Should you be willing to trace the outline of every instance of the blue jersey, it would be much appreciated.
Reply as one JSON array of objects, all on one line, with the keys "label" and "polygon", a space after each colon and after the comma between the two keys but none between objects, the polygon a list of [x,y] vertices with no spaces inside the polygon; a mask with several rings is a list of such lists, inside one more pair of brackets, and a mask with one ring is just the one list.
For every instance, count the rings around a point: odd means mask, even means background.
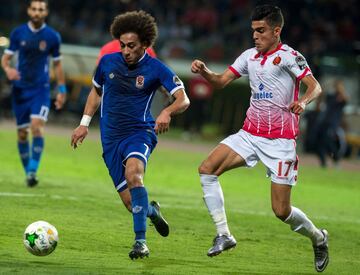
[{"label": "blue jersey", "polygon": [[31,27],[30,23],[26,23],[16,28],[12,32],[10,38],[10,47],[4,52],[11,55],[18,52],[17,70],[20,72],[20,80],[13,81],[13,86],[20,88],[27,89],[49,87],[49,59],[50,55],[56,60],[61,59],[59,50],[61,42],[61,37],[56,31],[44,24],[40,29],[36,30]]},{"label": "blue jersey", "polygon": [[154,131],[155,121],[151,114],[150,109],[154,94],[161,85],[171,94],[175,93],[179,89],[184,89],[183,84],[173,71],[157,59],[150,57],[147,53],[141,58],[137,64],[129,67],[123,57],[122,53],[118,52],[104,56],[101,60],[94,75],[93,82],[94,86],[102,90],[101,113],[101,136],[103,144],[121,140],[140,130]]}]

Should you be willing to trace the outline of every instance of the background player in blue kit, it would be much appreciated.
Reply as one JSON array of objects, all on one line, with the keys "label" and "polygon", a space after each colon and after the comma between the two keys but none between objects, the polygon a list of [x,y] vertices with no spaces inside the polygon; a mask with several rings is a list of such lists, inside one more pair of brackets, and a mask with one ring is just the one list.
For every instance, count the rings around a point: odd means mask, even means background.
[{"label": "background player in blue kit", "polygon": [[[53,57],[54,70],[57,80],[58,88],[58,92],[55,103],[56,109],[61,109],[65,102],[66,98],[66,89],[60,54],[61,37],[57,32],[45,24],[45,19],[48,14],[48,2],[45,0],[30,0],[27,12],[30,18],[29,22],[18,27],[13,30],[10,37],[10,45],[2,57],[1,64],[5,72],[7,77],[12,83],[12,103],[18,130],[18,148],[24,169],[27,175],[27,183],[30,187],[35,186],[38,182],[36,175],[44,145],[44,139],[43,135],[45,123],[49,114],[50,100],[49,67],[49,56]],[[19,53],[16,68],[11,67],[10,62],[15,53]],[[28,137],[28,130],[30,126],[32,136],[31,155]]]},{"label": "background player in blue kit", "polygon": [[[74,130],[71,140],[71,145],[75,148],[82,142],[88,133],[88,127],[92,117],[100,105],[101,118],[100,126],[104,160],[114,183],[115,187],[126,207],[133,215],[135,242],[129,254],[130,259],[142,258],[149,255],[145,237],[146,229],[146,218],[149,217],[154,224],[158,232],[163,236],[167,236],[169,232],[168,224],[161,215],[158,203],[154,202],[148,203],[148,196],[143,181],[147,161],[157,142],[157,135],[168,131],[172,115],[180,113],[186,110],[190,103],[181,80],[166,66],[159,60],[151,57],[145,52],[146,48],[152,46],[157,36],[157,26],[153,17],[143,11],[133,11],[116,16],[111,26],[111,32],[114,38],[119,39],[122,52],[105,55],[100,61],[93,79],[93,86],[88,97],[83,116],[79,126]],[[154,94],[161,85],[175,98],[172,104],[163,109],[155,121],[150,112],[150,108]]]}]

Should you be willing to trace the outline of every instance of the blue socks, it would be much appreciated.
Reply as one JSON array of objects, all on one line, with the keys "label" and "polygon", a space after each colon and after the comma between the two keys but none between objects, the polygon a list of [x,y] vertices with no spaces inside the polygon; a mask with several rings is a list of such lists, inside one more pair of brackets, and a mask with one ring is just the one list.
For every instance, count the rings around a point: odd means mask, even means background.
[{"label": "blue socks", "polygon": [[30,152],[29,143],[28,141],[22,142],[18,141],[18,149],[22,164],[25,171],[25,173],[27,173],[27,169],[29,162],[30,156]]},{"label": "blue socks", "polygon": [[146,190],[145,187],[137,187],[130,189],[131,196],[132,210],[133,220],[134,224],[135,240],[145,240],[146,228],[146,220],[148,213],[149,204],[148,203],[148,195]]},{"label": "blue socks", "polygon": [[44,138],[42,137],[33,137],[32,148],[32,156],[29,162],[27,172],[32,172],[36,173],[38,169],[40,161],[41,156],[43,151],[44,145]]},{"label": "blue socks", "polygon": [[156,213],[156,211],[154,207],[150,204],[148,206],[147,217],[151,217],[155,215]]}]

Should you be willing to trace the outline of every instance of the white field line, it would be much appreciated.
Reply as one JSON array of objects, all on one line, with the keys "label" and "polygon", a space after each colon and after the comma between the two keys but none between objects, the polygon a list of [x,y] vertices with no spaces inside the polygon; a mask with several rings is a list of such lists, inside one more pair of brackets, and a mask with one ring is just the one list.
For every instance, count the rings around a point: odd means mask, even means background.
[{"label": "white field line", "polygon": [[[50,195],[42,194],[35,194],[4,192],[0,192],[0,197],[49,197],[50,199],[59,200],[81,201],[81,199],[77,197],[71,196]],[[311,218],[332,222],[343,222],[355,224],[360,224],[360,220],[355,218],[343,218],[335,217],[337,218],[326,216],[320,215],[322,216],[314,216]],[[231,212],[239,214],[259,216],[273,217],[274,215],[273,213],[262,211],[256,211],[236,209],[227,209],[227,212]],[[180,204],[174,205],[176,204],[170,204],[162,203],[161,205],[166,207],[166,208],[190,210],[199,209],[199,206],[195,206]],[[115,203],[118,205],[118,202]]]}]

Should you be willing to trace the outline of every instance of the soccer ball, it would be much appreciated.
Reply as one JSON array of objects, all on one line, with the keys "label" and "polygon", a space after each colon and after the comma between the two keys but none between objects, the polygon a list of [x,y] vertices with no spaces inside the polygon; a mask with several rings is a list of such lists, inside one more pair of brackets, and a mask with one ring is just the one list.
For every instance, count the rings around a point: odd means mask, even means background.
[{"label": "soccer ball", "polygon": [[55,227],[47,222],[43,221],[36,221],[28,226],[25,230],[23,240],[25,247],[28,251],[34,255],[39,256],[44,256],[48,255],[54,251],[57,245],[58,241],[58,233]]}]

